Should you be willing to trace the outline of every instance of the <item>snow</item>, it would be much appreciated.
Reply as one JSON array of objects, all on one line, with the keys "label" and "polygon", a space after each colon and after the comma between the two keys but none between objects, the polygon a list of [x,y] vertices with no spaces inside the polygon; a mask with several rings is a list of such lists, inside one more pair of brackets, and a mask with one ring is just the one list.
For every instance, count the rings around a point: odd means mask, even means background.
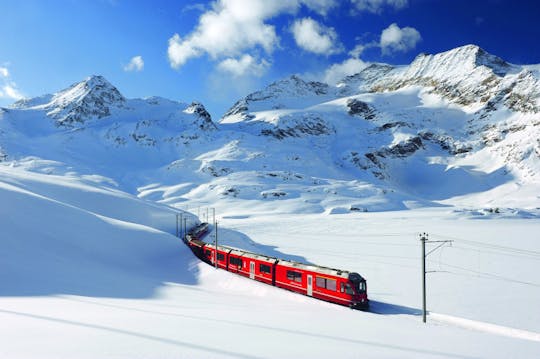
[{"label": "snow", "polygon": [[[126,99],[101,76],[93,76],[57,94],[22,101],[0,113],[0,358],[276,358],[368,357],[373,358],[538,358],[540,354],[540,283],[537,277],[540,260],[540,168],[538,134],[538,65],[512,66],[472,45],[441,54],[420,56],[409,66],[374,65],[342,81],[336,88],[291,77],[241,99],[219,123],[212,121],[201,103],[188,104],[160,98]],[[361,312],[309,298],[215,269],[199,261],[176,236],[178,214],[189,227],[210,219],[214,208],[217,214],[219,243],[274,257],[357,272],[367,279],[371,312]],[[428,251],[444,240],[452,241],[428,255],[428,324],[422,324],[420,243],[418,233],[429,233]],[[214,241],[213,231],[204,240]]]},{"label": "snow", "polygon": [[[10,206],[0,206],[2,219],[0,313],[1,357],[80,358],[105,357],[145,358],[154,357],[226,358],[231,357],[265,358],[280,357],[380,357],[426,358],[437,357],[504,358],[510,356],[533,359],[539,355],[540,287],[536,277],[540,248],[535,236],[540,228],[540,220],[515,217],[480,221],[447,208],[375,213],[292,215],[249,215],[236,208],[218,208],[220,243],[268,255],[356,271],[367,277],[372,312],[354,311],[249,280],[200,263],[175,236],[175,209],[142,200],[112,188],[107,181],[91,182],[72,172],[64,175],[38,173],[39,161],[30,170],[19,167],[0,166],[0,198]],[[428,269],[441,272],[428,274],[428,324],[421,323],[420,245],[417,232],[429,231],[431,240],[454,238],[454,243],[429,256]]]}]

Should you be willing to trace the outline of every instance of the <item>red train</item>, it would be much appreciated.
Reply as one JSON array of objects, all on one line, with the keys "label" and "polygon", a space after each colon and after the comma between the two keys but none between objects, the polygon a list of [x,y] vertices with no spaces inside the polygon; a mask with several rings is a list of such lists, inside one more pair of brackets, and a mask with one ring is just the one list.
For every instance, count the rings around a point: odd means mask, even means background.
[{"label": "red train", "polygon": [[200,239],[208,232],[208,223],[203,223],[189,232],[185,239],[186,243],[197,257],[206,262],[215,266],[216,260],[219,268],[268,284],[296,292],[315,298],[363,310],[369,309],[369,301],[367,295],[366,280],[358,273],[312,265],[299,263],[266,256],[224,246],[217,246],[217,256],[215,245],[206,243]]}]

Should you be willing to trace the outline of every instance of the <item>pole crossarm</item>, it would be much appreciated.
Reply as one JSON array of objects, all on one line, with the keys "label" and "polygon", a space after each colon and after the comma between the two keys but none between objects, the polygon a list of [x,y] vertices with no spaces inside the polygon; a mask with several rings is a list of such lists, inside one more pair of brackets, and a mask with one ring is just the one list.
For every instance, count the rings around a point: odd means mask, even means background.
[{"label": "pole crossarm", "polygon": [[452,243],[453,241],[454,240],[436,241],[432,241],[426,240],[427,243],[441,243],[438,246],[431,250],[427,253],[425,255],[426,257],[430,254],[443,246],[447,243]]}]

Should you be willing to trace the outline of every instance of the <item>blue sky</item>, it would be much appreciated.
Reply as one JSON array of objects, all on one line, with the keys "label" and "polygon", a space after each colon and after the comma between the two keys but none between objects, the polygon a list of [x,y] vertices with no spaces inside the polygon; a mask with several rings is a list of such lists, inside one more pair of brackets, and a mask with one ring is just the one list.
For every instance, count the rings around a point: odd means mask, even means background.
[{"label": "blue sky", "polygon": [[512,63],[524,64],[540,63],[540,27],[536,24],[540,17],[540,5],[538,1],[471,0],[263,0],[173,1],[101,0],[1,0],[0,5],[0,106],[6,106],[22,96],[31,97],[60,90],[93,74],[103,75],[128,98],[157,95],[185,102],[196,100],[203,103],[217,119],[239,98],[273,81],[296,73],[310,79],[333,82],[342,76],[356,72],[371,61],[406,65],[420,52],[435,53],[472,43]]}]

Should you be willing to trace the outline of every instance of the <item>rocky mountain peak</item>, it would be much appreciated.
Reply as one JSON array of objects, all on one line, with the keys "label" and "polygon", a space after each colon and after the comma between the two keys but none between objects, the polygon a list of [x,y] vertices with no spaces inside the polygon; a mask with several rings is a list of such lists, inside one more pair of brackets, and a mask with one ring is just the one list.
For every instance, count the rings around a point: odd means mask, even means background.
[{"label": "rocky mountain peak", "polygon": [[68,103],[79,103],[102,102],[109,105],[115,104],[124,103],[125,99],[118,89],[109,82],[101,75],[93,75],[78,83],[73,84],[68,88],[57,93],[53,97],[51,104],[58,106],[63,106]]},{"label": "rocky mountain peak", "polygon": [[255,110],[258,106],[266,107],[270,107],[275,109],[290,106],[290,100],[296,101],[300,99],[307,102],[309,98],[315,98],[329,94],[329,85],[321,82],[313,81],[305,81],[297,75],[292,75],[288,77],[272,83],[262,90],[254,92],[242,99],[238,101],[224,114],[223,119],[231,116],[238,115],[244,119],[250,118],[247,112]]},{"label": "rocky mountain peak", "polygon": [[481,67],[483,67],[485,72],[493,73],[502,77],[511,69],[510,65],[500,58],[487,52],[476,45],[467,45],[434,55],[422,54],[418,55],[408,68],[407,73],[409,76],[424,77],[428,76],[439,79],[446,79],[453,78],[458,80],[469,75],[471,71],[477,70],[482,71]]},{"label": "rocky mountain peak", "polygon": [[203,130],[212,130],[217,129],[211,118],[211,116],[204,106],[204,105],[198,102],[194,101],[184,110],[185,113],[197,115],[201,121],[199,124],[199,128]]},{"label": "rocky mountain peak", "polygon": [[126,100],[116,87],[109,83],[103,76],[93,75],[80,82],[73,84],[68,88],[59,92],[54,95],[49,103],[44,106],[48,110],[47,115],[55,119],[57,125],[72,127],[76,123],[81,123],[90,118],[102,118],[110,115],[112,107],[124,107]]},{"label": "rocky mountain peak", "polygon": [[373,63],[358,73],[346,77],[336,84],[340,95],[348,95],[369,90],[369,88],[373,83],[382,78],[392,71],[395,67],[390,65],[378,63]]}]

